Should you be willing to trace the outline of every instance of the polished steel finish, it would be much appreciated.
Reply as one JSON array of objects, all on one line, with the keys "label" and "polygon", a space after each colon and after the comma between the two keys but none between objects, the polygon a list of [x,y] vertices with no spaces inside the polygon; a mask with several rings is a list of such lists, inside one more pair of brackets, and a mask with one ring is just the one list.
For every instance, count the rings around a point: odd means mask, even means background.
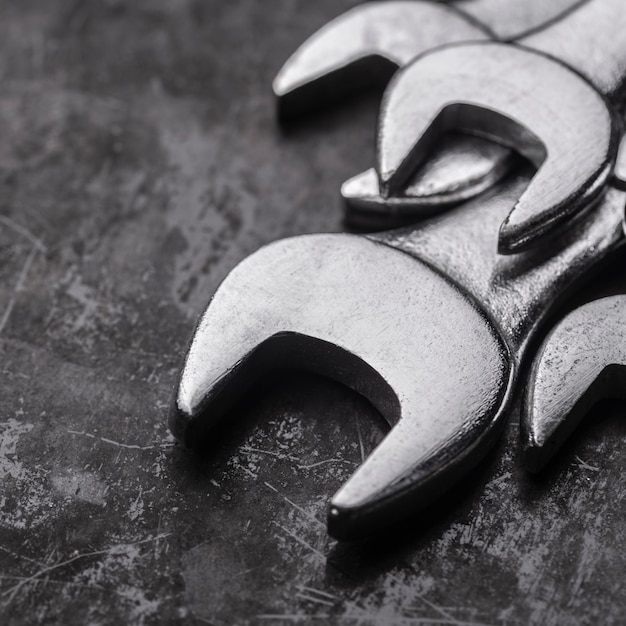
[{"label": "polished steel finish", "polygon": [[[602,98],[582,77],[538,52],[491,43],[448,47],[422,58],[414,67],[437,55],[471,69],[482,63],[510,100],[490,95],[472,80],[462,81],[456,91],[449,80],[438,86],[434,69],[428,86],[437,92],[437,101],[445,104],[447,95],[469,94],[475,106],[450,109],[480,126],[483,132],[516,142],[537,165],[542,151],[551,151],[544,163],[559,179],[542,188],[551,200],[533,196],[543,211],[570,197],[586,197],[576,219],[564,221],[557,237],[550,240],[542,231],[544,246],[501,255],[501,227],[521,200],[541,187],[541,173],[526,165],[481,197],[413,227],[365,237],[344,234],[296,237],[265,247],[238,265],[217,290],[196,330],[181,375],[170,418],[171,430],[190,446],[200,446],[236,400],[268,371],[294,366],[326,374],[369,398],[391,425],[393,430],[331,501],[328,530],[339,538],[352,538],[377,529],[429,503],[480,461],[501,429],[529,341],[553,307],[589,270],[624,242],[624,192],[607,184],[614,156],[609,148],[615,128]],[[441,120],[440,112],[430,107],[412,132],[406,131],[416,108],[406,106],[413,92],[405,74],[393,81],[383,110],[397,114],[381,118],[384,181],[390,187],[407,172],[417,142],[433,115]],[[570,144],[555,131],[563,132],[576,123],[589,153],[576,153],[581,165],[563,147]],[[549,88],[548,81],[560,85],[579,107],[577,116],[563,109],[563,98]],[[516,117],[515,121],[481,107],[489,96]],[[543,91],[540,103],[531,93],[521,93],[518,80],[531,80]],[[577,172],[579,188],[573,188],[573,178],[553,160],[555,151]],[[500,77],[491,58],[500,60]],[[595,170],[604,172],[590,185]]]},{"label": "polished steel finish", "polygon": [[[555,2],[527,2],[511,16],[511,8],[500,7],[501,0],[471,0],[449,5],[419,0],[390,2],[368,2],[352,9],[330,22],[304,42],[281,68],[273,83],[280,117],[290,118],[368,87],[383,87],[398,68],[404,66],[421,54],[441,45],[464,41],[482,41],[495,38],[509,38],[537,28],[579,4],[581,0],[559,0]],[[415,181],[396,197],[383,199],[368,172],[347,182],[342,191],[352,222],[360,223],[371,214],[393,217],[393,214],[426,216],[479,194],[496,182],[509,170],[511,155],[506,147],[475,138],[456,138],[448,142],[441,158],[418,173]],[[482,13],[490,26],[481,24]]]},{"label": "polished steel finish", "polygon": [[498,417],[512,377],[510,355],[497,330],[471,299],[444,277],[407,254],[361,236],[340,234],[308,236],[284,240],[261,249],[234,269],[216,293],[198,327],[182,375],[174,424],[189,445],[201,439],[210,426],[222,416],[213,407],[200,420],[196,417],[199,406],[216,402],[223,408],[239,397],[249,375],[279,366],[295,367],[329,375],[367,397],[394,427],[386,439],[336,495],[332,502],[331,530],[342,536],[376,524],[381,505],[385,506],[384,515],[405,507],[409,494],[422,501],[433,492],[432,467],[438,468],[440,481],[453,471],[475,442],[477,433],[490,433]]},{"label": "polished steel finish", "polygon": [[530,471],[540,471],[597,401],[611,397],[626,398],[626,296],[614,296],[592,302],[581,307],[569,314],[553,329],[544,342],[534,363],[527,389],[522,422],[522,437],[525,464]]},{"label": "polished steel finish", "polygon": [[407,64],[417,56],[435,47],[454,42],[491,39],[489,32],[448,5],[417,0],[374,2],[362,4],[333,20],[309,38],[287,61],[274,79],[273,88],[278,100],[279,114],[283,117],[291,117],[332,102],[367,87],[385,85],[397,69]]},{"label": "polished steel finish", "polygon": [[551,250],[503,257],[497,253],[498,228],[530,180],[527,171],[485,196],[416,227],[365,238],[347,234],[302,236],[269,245],[242,262],[217,290],[198,326],[184,365],[170,421],[173,432],[190,446],[202,444],[215,424],[228,416],[228,408],[266,371],[295,366],[328,375],[348,385],[372,401],[394,429],[330,503],[329,531],[342,539],[366,533],[427,504],[481,459],[496,437],[517,379],[518,364],[531,336],[560,293],[570,288],[589,268],[622,242],[623,195],[610,190],[595,209],[577,222]]},{"label": "polished steel finish", "polygon": [[[419,0],[364,3],[333,20],[305,41],[283,66],[274,80],[274,91],[277,97],[279,116],[289,118],[357,92],[366,87],[383,87],[396,70],[432,48],[455,42],[514,38],[543,26],[580,4],[581,0],[559,0],[552,2],[527,2],[512,6],[502,0],[466,0],[449,5]],[[441,158],[432,160],[397,197],[383,199],[371,174],[367,172],[348,181],[342,189],[350,220],[358,224],[377,215],[393,218],[397,215],[424,217],[479,194],[496,182],[510,169],[511,153],[506,147],[475,138],[456,138],[448,142]]]},{"label": "polished steel finish", "polygon": [[588,0],[566,18],[551,25],[549,29],[537,31],[521,40],[524,45],[545,53],[563,62],[580,73],[613,103],[621,104],[624,94],[626,70],[626,39],[624,35],[626,24],[626,17],[622,0]]},{"label": "polished steel finish", "polygon": [[479,21],[495,35],[498,40],[515,40],[529,32],[562,18],[566,14],[588,0],[554,0],[539,2],[530,1],[520,2],[511,2],[511,0],[456,0],[454,7]]},{"label": "polished steel finish", "polygon": [[598,196],[612,171],[617,154],[617,127],[601,95],[586,81],[565,66],[539,53],[509,44],[483,43],[451,46],[426,55],[397,73],[387,91],[382,105],[379,124],[377,169],[381,188],[385,197],[397,195],[426,158],[442,133],[448,130],[475,132],[514,147],[538,168],[537,173],[509,216],[503,221],[499,242],[502,253],[516,252],[533,242],[548,229],[577,213]]},{"label": "polished steel finish", "polygon": [[[616,138],[621,124],[615,122],[616,113],[602,102],[602,95],[614,103],[622,96],[626,57],[626,44],[622,35],[626,26],[626,18],[618,0],[590,0],[562,20],[521,40],[520,46],[508,45],[509,51],[525,50],[527,60],[519,63],[517,77],[491,69],[506,65],[506,60],[487,56],[487,44],[476,47],[484,51],[485,59],[471,51],[471,45],[460,45],[453,54],[447,48],[424,55],[397,74],[387,93],[386,101],[401,101],[405,128],[413,128],[407,121],[417,124],[417,137],[425,141],[451,128],[477,133],[514,147],[541,168],[531,188],[503,225],[499,247],[504,253],[511,253],[538,243],[543,235],[587,206],[590,199],[596,195],[610,173],[616,158]],[[389,198],[392,212],[398,210],[396,196],[407,196],[404,189],[418,169],[421,142],[404,147],[387,133],[383,122],[380,127],[378,169],[382,192],[378,196],[370,183],[360,209],[379,210]],[[388,155],[381,151],[386,142],[403,153],[396,156],[396,172],[386,172]],[[591,97],[580,103],[575,95],[578,90],[593,94],[578,77],[580,73],[597,88],[594,105]],[[353,182],[349,188],[352,199],[364,185]],[[401,125],[397,110],[387,114],[394,124]],[[580,116],[578,122],[561,118],[569,111]],[[605,155],[597,153],[587,161],[592,145]],[[547,195],[546,180],[551,180],[552,200]],[[571,177],[559,175],[553,165],[557,162],[562,173],[569,172]],[[603,33],[603,46],[598,46],[597,33]],[[581,172],[581,158],[586,161],[587,173]],[[578,176],[581,183],[577,188],[571,181]],[[394,188],[389,184],[394,176],[399,177]],[[546,201],[535,202],[533,195],[544,197]],[[530,48],[544,54],[532,57]],[[405,136],[405,142],[414,142],[414,136]],[[593,139],[595,133],[601,137],[599,142]],[[432,80],[434,67],[437,80]]]},{"label": "polished steel finish", "polygon": [[[505,147],[478,137],[458,134],[443,136],[416,173],[398,194],[383,197],[380,192],[379,179],[375,168],[371,168],[347,181],[342,185],[341,194],[350,207],[349,219],[358,224],[374,216],[386,217],[388,225],[395,218],[427,217],[484,192],[504,177],[511,169],[516,160],[514,154]],[[456,182],[453,176],[455,172],[459,175]]]}]

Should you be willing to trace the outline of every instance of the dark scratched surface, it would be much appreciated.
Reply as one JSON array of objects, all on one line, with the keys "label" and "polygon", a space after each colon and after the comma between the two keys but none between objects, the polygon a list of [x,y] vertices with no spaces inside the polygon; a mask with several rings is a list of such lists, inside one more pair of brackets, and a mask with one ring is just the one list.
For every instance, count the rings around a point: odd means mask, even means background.
[{"label": "dark scratched surface", "polygon": [[1,624],[213,624],[454,625],[625,624],[625,404],[602,403],[546,473],[533,480],[520,467],[516,410],[497,448],[468,479],[432,510],[367,543],[348,545],[331,541],[324,530],[327,500],[383,435],[381,420],[365,401],[326,380],[290,373],[243,400],[204,456],[194,457],[173,442],[166,428],[166,415],[178,367],[195,320],[223,276],[239,259],[271,240],[298,233],[343,230],[339,183],[372,164],[376,98],[369,97],[307,120],[285,132],[276,125],[270,83],[278,67],[310,32],[356,2],[287,0],[107,0],[1,0],[0,11],[0,620]]}]

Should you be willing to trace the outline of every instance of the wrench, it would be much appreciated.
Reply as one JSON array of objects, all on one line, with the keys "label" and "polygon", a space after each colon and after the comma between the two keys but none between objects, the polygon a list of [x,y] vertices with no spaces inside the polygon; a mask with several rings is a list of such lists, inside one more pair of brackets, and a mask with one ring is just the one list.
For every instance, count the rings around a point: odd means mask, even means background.
[{"label": "wrench", "polygon": [[[483,43],[444,48],[420,58],[393,81],[387,93],[385,110],[402,113],[395,128],[387,116],[381,116],[381,136],[394,139],[380,169],[390,184],[404,170],[432,118],[427,115],[415,126],[415,109],[404,110],[393,100],[432,58],[441,57],[443,69],[453,60],[482,59],[473,76],[478,85],[487,64],[491,75],[500,77],[498,92],[477,89],[472,108],[452,108],[455,114],[471,113],[484,131],[494,119],[493,135],[518,143],[531,157],[538,148],[537,131],[566,163],[547,163],[561,178],[544,185],[539,174],[523,167],[494,191],[412,228],[367,237],[344,234],[296,237],[271,244],[241,262],[218,288],[198,325],[183,366],[170,417],[172,433],[191,447],[206,439],[234,401],[267,370],[292,365],[331,376],[367,397],[392,426],[390,433],[334,497],[329,510],[329,532],[339,538],[352,538],[373,531],[427,504],[479,462],[499,434],[518,380],[519,365],[532,336],[559,297],[571,289],[589,270],[623,242],[624,193],[608,183],[615,157],[618,129],[603,97],[580,75],[546,54],[509,44]],[[626,24],[617,0],[593,0],[534,40],[536,47],[577,47],[568,57],[571,64],[580,50],[594,48],[596,28],[603,27],[604,64],[598,67],[596,86],[617,95],[625,77],[622,33]],[[542,211],[584,199],[589,210],[579,210],[575,220],[564,220],[558,237],[512,255],[499,255],[501,223],[532,189]],[[467,65],[459,78],[447,71],[439,82],[466,95],[470,84]],[[579,132],[569,135],[568,150],[547,126],[546,119],[558,125],[574,123]],[[540,92],[534,98],[518,81],[527,72]],[[575,116],[561,108],[563,100],[577,103]],[[446,101],[429,101],[426,109],[437,112]],[[569,171],[575,169],[579,187],[572,192]],[[507,116],[510,109],[522,119],[512,122]],[[409,90],[407,102],[421,107]],[[496,74],[497,65],[512,72]],[[585,163],[576,162],[584,152]]]},{"label": "wrench", "polygon": [[541,470],[577,426],[592,406],[602,398],[626,398],[626,296],[612,296],[588,303],[569,314],[553,329],[545,340],[533,365],[527,388],[522,418],[522,439],[525,465],[532,472]]},{"label": "wrench", "polygon": [[[552,21],[578,4],[582,0],[560,0],[549,3],[504,4],[503,0],[467,0],[450,5],[415,0],[365,3],[336,18],[308,39],[283,66],[273,83],[280,118],[289,118],[368,87],[383,87],[395,71],[421,54],[441,45],[469,40],[512,39]],[[510,151],[502,146],[473,137],[458,135],[443,142],[401,193],[393,197],[381,198],[376,172],[372,169],[347,181],[341,189],[349,211],[348,219],[361,227],[375,219],[391,226],[391,220],[427,216],[483,192],[509,171],[514,161]]]}]

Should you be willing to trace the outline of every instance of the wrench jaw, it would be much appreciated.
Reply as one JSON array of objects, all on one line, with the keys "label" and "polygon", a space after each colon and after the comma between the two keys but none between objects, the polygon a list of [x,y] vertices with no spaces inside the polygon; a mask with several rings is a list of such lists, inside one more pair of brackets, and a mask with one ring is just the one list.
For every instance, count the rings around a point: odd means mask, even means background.
[{"label": "wrench jaw", "polygon": [[[230,348],[230,365],[225,373],[216,371],[224,366],[225,360],[210,358],[201,347],[194,352],[193,344],[180,377],[180,382],[170,414],[170,428],[174,435],[188,447],[198,449],[202,448],[216,425],[245,394],[253,390],[267,376],[279,370],[297,369],[327,376],[351,388],[368,398],[389,421],[394,422],[398,419],[399,409],[398,400],[386,381],[363,360],[333,344],[295,332],[283,331],[247,345],[248,352],[240,359],[242,345],[234,351],[232,345],[213,345],[212,349],[221,350],[227,355]],[[208,323],[203,320],[194,337],[194,341],[200,343],[210,335],[214,320]]]},{"label": "wrench jaw", "polygon": [[462,421],[448,431],[447,437],[429,438],[426,423],[432,424],[444,420],[449,416],[432,414],[415,417],[407,415],[398,422],[379,446],[332,499],[328,515],[328,532],[338,540],[352,540],[364,538],[422,511],[437,500],[471,471],[492,447],[500,433],[503,422],[503,415],[508,405],[508,389],[503,378],[496,388],[489,407],[467,407]]},{"label": "wrench jaw", "polygon": [[368,87],[384,87],[397,69],[425,51],[437,46],[455,41],[482,40],[488,36],[485,30],[457,12],[444,5],[413,0],[411,1],[373,2],[365,3],[332,20],[303,43],[281,68],[273,83],[274,92],[277,96],[279,117],[284,119],[296,116],[318,107],[334,103],[343,97],[357,93]]},{"label": "wrench jaw", "polygon": [[601,193],[613,169],[617,153],[617,126],[604,99],[592,85],[560,63],[539,53],[509,44],[479,43],[450,46],[424,55],[396,74],[385,94],[379,124],[377,171],[381,190],[386,198],[398,195],[424,160],[443,131],[459,130],[485,136],[514,148],[538,168],[537,173],[501,227],[499,239],[499,253],[510,254],[532,247],[546,233],[589,206]]},{"label": "wrench jaw", "polygon": [[328,376],[348,386],[371,401],[393,429],[333,500],[329,520],[330,532],[341,538],[353,538],[374,531],[426,504],[458,478],[466,468],[477,463],[488,448],[499,426],[513,380],[513,360],[498,331],[472,300],[440,274],[410,255],[374,240],[352,235],[312,235],[283,240],[263,248],[237,266],[219,287],[197,327],[183,370],[169,425],[176,436],[190,446],[199,447],[217,421],[227,418],[229,407],[267,371],[294,366]]},{"label": "wrench jaw", "polygon": [[[510,171],[517,160],[516,155],[503,146],[469,135],[452,134],[441,137],[421,166],[400,193],[385,197],[381,193],[378,176],[374,167],[346,181],[342,186],[341,193],[348,210],[347,217],[349,222],[356,225],[371,223],[375,219],[388,228],[421,218],[430,217],[464,201],[469,200],[491,188]],[[454,172],[458,173],[455,180]]]},{"label": "wrench jaw", "polygon": [[541,348],[531,371],[526,393],[522,417],[522,441],[525,465],[532,472],[539,472],[550,460],[595,404],[603,398],[626,398],[626,336],[624,332],[624,321],[626,317],[626,296],[616,296],[599,300],[583,306],[568,315],[551,331]]},{"label": "wrench jaw", "polygon": [[[273,82],[279,119],[286,121],[369,89],[382,89],[397,70],[418,56],[438,46],[463,41],[481,41],[489,38],[488,33],[475,23],[445,4],[414,0],[364,3],[333,20],[305,41],[281,68]],[[348,212],[347,220],[358,227],[369,228],[373,220],[377,221],[375,228],[388,228],[394,224],[437,213],[452,205],[476,196],[495,183],[511,168],[511,152],[504,147],[469,137],[458,137],[440,146],[441,159],[434,155],[415,182],[391,203],[381,196],[377,179],[366,173],[347,182],[342,192]]]}]

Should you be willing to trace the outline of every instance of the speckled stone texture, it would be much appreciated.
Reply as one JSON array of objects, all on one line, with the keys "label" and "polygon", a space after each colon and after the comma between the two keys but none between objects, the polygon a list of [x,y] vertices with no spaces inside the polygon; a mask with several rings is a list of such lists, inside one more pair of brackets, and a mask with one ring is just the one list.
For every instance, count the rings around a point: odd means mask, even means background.
[{"label": "speckled stone texture", "polygon": [[[521,470],[516,409],[501,441],[489,458],[440,504],[383,536],[352,546],[330,540],[324,527],[328,498],[385,433],[381,420],[364,400],[326,380],[291,373],[242,401],[204,456],[194,456],[174,443],[166,428],[166,415],[179,365],[195,321],[220,280],[237,261],[266,242],[296,233],[344,230],[339,183],[372,164],[377,97],[367,96],[283,130],[276,124],[270,82],[283,61],[315,29],[356,2],[345,0],[88,0],[0,0],[0,622],[4,624],[208,624],[453,625],[626,624],[625,565],[625,404],[601,404],[544,475],[532,479]],[[613,281],[604,291],[626,290]]]}]

